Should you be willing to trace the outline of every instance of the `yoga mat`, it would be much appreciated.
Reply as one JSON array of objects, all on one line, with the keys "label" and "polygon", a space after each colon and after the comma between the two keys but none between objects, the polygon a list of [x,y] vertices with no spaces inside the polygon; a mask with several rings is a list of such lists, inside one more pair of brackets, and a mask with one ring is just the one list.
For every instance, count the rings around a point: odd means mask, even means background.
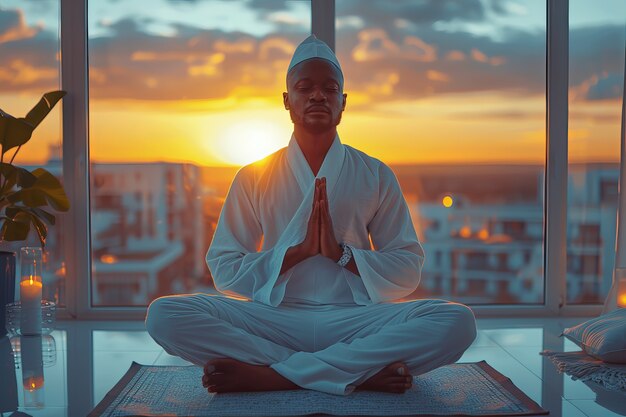
[{"label": "yoga mat", "polygon": [[347,396],[338,396],[310,390],[209,394],[201,385],[202,368],[193,366],[146,366],[133,363],[127,372],[91,413],[88,417],[103,416],[111,417],[124,416],[238,416],[295,416],[313,414],[380,416],[434,415],[439,416],[515,416],[547,413],[513,384],[510,380],[488,365],[485,361],[476,363],[450,364],[414,378],[413,387],[403,394],[357,391]]}]

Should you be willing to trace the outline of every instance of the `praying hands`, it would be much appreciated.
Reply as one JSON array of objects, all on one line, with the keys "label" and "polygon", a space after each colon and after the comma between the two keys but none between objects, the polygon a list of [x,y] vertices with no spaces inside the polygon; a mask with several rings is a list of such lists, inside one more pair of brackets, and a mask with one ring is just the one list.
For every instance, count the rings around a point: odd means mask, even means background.
[{"label": "praying hands", "polygon": [[[307,231],[304,240],[299,244],[288,249],[284,258],[280,273],[283,273],[304,260],[319,254],[336,262],[341,258],[343,251],[335,236],[329,206],[326,183],[326,177],[319,179],[315,178],[315,188],[311,214],[307,224]],[[360,275],[353,257],[346,266],[347,269],[356,275]]]},{"label": "praying hands", "polygon": [[335,237],[329,207],[326,183],[326,177],[319,179],[315,178],[315,187],[312,210],[307,227],[307,233],[304,240],[301,244],[302,254],[307,257],[311,257],[320,254],[336,262],[341,258],[343,252]]}]

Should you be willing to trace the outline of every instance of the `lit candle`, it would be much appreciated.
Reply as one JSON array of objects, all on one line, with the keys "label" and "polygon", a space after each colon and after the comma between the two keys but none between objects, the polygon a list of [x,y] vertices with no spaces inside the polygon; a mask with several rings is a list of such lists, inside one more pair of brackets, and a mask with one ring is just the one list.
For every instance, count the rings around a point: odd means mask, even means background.
[{"label": "lit candle", "polygon": [[22,335],[34,335],[41,334],[42,322],[42,313],[41,309],[42,293],[42,283],[41,279],[42,259],[41,248],[36,248],[26,247],[21,249],[21,269],[20,296],[20,330]]},{"label": "lit candle", "polygon": [[39,408],[44,406],[44,393],[43,388],[44,384],[42,336],[22,336],[20,339],[21,361],[22,367],[22,379],[24,391],[24,405],[29,408],[34,407]]},{"label": "lit candle", "polygon": [[21,304],[20,327],[22,335],[28,335],[41,334],[42,318],[41,306],[42,294],[42,284],[39,277],[30,276],[28,280],[23,280],[20,284],[20,300]]},{"label": "lit candle", "polygon": [[621,308],[626,308],[626,268],[615,268],[615,278],[617,286],[617,306]]}]

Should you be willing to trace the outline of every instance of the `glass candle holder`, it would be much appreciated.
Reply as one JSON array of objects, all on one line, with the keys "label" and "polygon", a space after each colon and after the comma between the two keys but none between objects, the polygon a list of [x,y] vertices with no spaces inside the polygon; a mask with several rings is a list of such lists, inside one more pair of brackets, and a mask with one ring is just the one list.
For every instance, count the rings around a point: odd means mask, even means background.
[{"label": "glass candle holder", "polygon": [[[22,311],[21,304],[18,300],[17,302],[7,304],[6,309],[6,330],[9,336],[22,335],[20,326],[21,322],[21,315]],[[50,334],[55,328],[56,324],[56,303],[46,300],[41,300],[41,313],[42,319],[41,330],[41,334],[44,335]]]},{"label": "glass candle holder", "polygon": [[27,408],[40,408],[44,406],[44,376],[43,367],[42,340],[42,336],[23,336],[20,341],[21,347],[22,379],[24,395],[24,406]]},{"label": "glass candle holder", "polygon": [[42,298],[42,248],[34,247],[25,247],[20,249],[20,272],[21,276],[20,285],[20,300],[21,306],[20,327],[22,335],[37,335],[41,334],[42,322],[41,304]]},{"label": "glass candle holder", "polygon": [[626,268],[616,268],[614,272],[615,274],[615,281],[617,288],[617,306],[620,308],[626,308]]}]

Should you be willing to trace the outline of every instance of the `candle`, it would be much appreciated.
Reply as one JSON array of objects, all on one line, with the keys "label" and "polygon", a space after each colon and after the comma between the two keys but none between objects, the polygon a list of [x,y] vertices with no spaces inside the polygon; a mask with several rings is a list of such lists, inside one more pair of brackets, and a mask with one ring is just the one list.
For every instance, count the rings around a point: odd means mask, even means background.
[{"label": "candle", "polygon": [[617,306],[622,308],[626,308],[626,268],[615,268],[615,278],[617,286]]},{"label": "candle", "polygon": [[29,276],[30,279],[25,280],[20,283],[20,299],[21,305],[20,324],[21,334],[26,335],[41,334],[42,318],[41,306],[42,294],[42,283],[34,278],[38,277]]},{"label": "candle", "polygon": [[42,262],[42,252],[40,248],[25,247],[20,250],[21,261],[20,304],[20,329],[22,335],[34,335],[41,334],[42,322],[42,313],[41,309],[42,293],[42,282],[41,278]]},{"label": "candle", "polygon": [[34,407],[39,408],[44,406],[44,393],[43,388],[44,384],[42,336],[22,336],[20,339],[21,361],[22,367],[22,379],[24,391],[24,405],[29,408]]}]

